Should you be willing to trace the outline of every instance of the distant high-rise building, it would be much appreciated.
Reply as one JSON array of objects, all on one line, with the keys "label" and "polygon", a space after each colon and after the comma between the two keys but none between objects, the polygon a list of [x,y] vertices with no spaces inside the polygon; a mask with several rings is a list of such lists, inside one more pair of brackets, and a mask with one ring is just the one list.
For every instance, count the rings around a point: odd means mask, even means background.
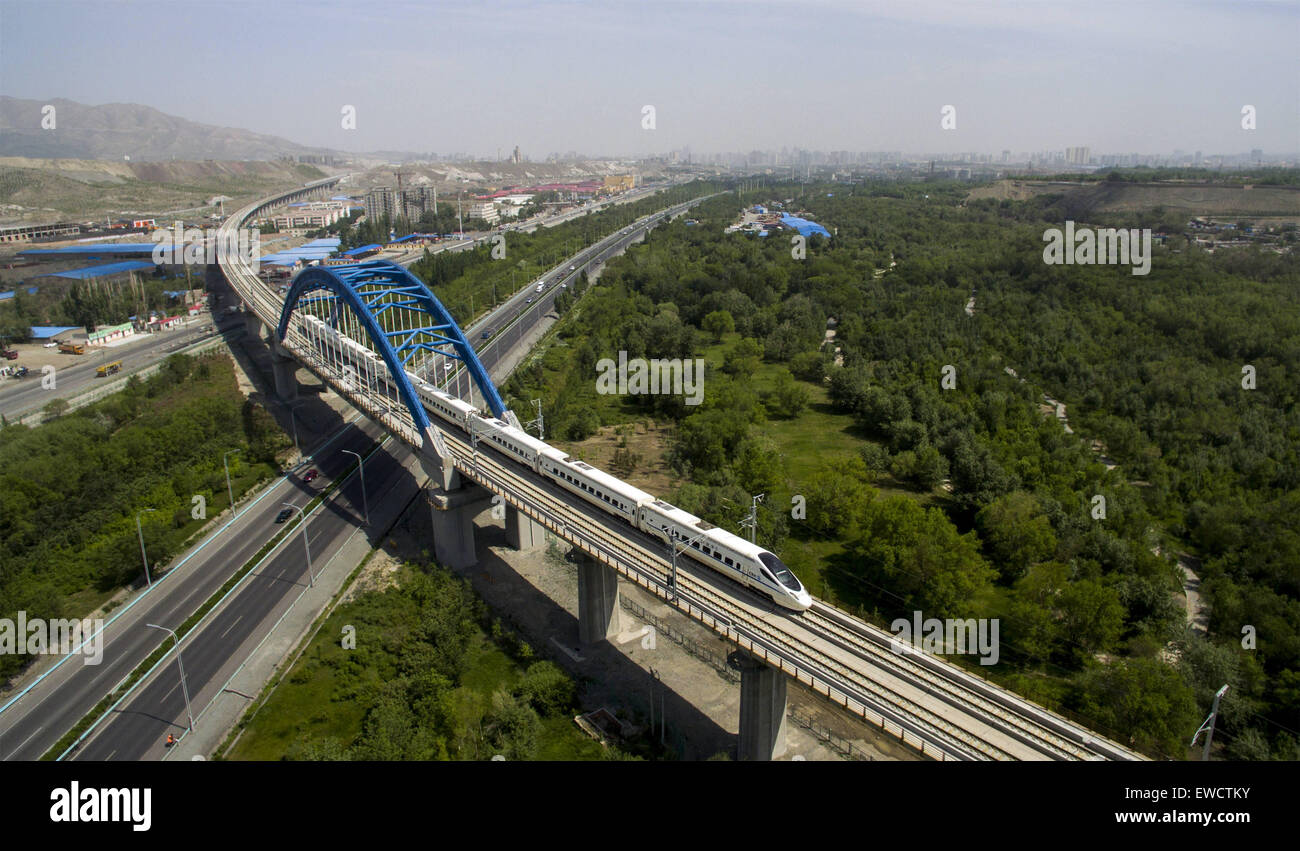
[{"label": "distant high-rise building", "polygon": [[365,199],[365,203],[367,214],[372,220],[387,216],[390,220],[398,217],[397,202],[397,195],[391,187],[376,187],[367,192]]},{"label": "distant high-rise building", "polygon": [[1260,163],[1262,160],[1262,149],[1257,148],[1251,150],[1251,160],[1256,163]]},{"label": "distant high-rise building", "polygon": [[1090,161],[1090,148],[1085,145],[1080,147],[1070,147],[1065,150],[1065,159],[1066,163],[1074,165],[1087,165]]},{"label": "distant high-rise building", "polygon": [[402,190],[401,196],[401,215],[411,222],[417,221],[426,212],[434,212],[436,208],[436,190],[428,186],[421,186]]},{"label": "distant high-rise building", "polygon": [[1011,159],[1011,151],[1004,149],[1001,155],[1001,162],[1005,163],[1009,163]]},{"label": "distant high-rise building", "polygon": [[513,151],[512,158],[512,163],[518,164],[522,162],[521,152],[519,147],[515,146]]}]

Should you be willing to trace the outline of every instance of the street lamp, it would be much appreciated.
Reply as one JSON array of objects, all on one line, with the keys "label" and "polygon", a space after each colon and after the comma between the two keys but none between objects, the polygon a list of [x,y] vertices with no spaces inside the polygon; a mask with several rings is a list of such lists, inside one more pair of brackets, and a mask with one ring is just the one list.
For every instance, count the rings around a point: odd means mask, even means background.
[{"label": "street lamp", "polygon": [[284,505],[297,511],[302,517],[302,522],[303,538],[307,561],[307,566],[309,578],[309,585],[314,588],[314,578],[312,570],[311,557],[308,537],[307,536],[307,526],[305,514],[301,507],[285,502]]},{"label": "street lamp", "polygon": [[155,512],[157,509],[147,508],[137,513],[137,528],[139,539],[144,570],[146,575],[147,585],[151,587],[151,582],[140,521],[141,514],[145,512]]},{"label": "street lamp", "polygon": [[296,422],[295,409],[291,403],[283,402],[276,400],[270,400],[275,404],[283,406],[289,411],[291,418],[291,425],[294,442],[295,451],[301,460],[302,454],[299,444]]},{"label": "street lamp", "polygon": [[232,449],[223,454],[223,466],[225,469],[225,473],[232,512],[234,511],[234,505],[233,490],[231,486],[228,464],[228,455],[243,451],[240,449]]},{"label": "street lamp", "polygon": [[163,630],[171,634],[174,639],[177,653],[177,659],[183,693],[186,701],[187,713],[189,717],[189,726],[186,731],[192,731],[194,726],[194,722],[187,685],[186,679],[179,649],[179,638],[173,630],[153,624],[146,624],[147,627]]},{"label": "street lamp", "polygon": [[368,503],[366,495],[366,487],[365,487],[363,458],[360,454],[354,451],[344,449],[343,452],[354,456],[358,459],[358,464],[359,468],[365,520],[366,525],[369,526],[368,511]]}]

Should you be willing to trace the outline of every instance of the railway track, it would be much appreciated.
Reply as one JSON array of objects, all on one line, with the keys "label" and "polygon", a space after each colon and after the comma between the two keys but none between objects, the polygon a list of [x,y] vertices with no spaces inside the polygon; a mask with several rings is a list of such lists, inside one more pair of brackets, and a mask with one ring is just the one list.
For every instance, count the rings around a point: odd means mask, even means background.
[{"label": "railway track", "polygon": [[[777,609],[768,600],[685,558],[673,572],[664,543],[570,496],[480,441],[477,446],[464,432],[436,418],[437,427],[459,473],[491,491],[559,536],[758,658],[937,760],[1107,759],[1136,760],[1145,758],[931,654],[911,649],[898,653],[894,636],[820,601],[801,615]],[[367,375],[369,386],[343,390],[337,366],[320,357],[296,324],[291,326],[283,347],[353,403],[418,450],[427,442],[384,375]],[[232,283],[265,323],[278,319],[282,304],[252,272],[243,266],[226,265]],[[231,220],[238,223],[258,209],[255,204]]]}]

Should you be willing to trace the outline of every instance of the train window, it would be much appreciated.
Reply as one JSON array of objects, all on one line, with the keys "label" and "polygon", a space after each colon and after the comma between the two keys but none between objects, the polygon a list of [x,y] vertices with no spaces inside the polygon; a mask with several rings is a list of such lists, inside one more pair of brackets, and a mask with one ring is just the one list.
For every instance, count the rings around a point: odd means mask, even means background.
[{"label": "train window", "polygon": [[726,565],[730,567],[734,567],[733,560],[729,557],[724,557],[723,560]]}]

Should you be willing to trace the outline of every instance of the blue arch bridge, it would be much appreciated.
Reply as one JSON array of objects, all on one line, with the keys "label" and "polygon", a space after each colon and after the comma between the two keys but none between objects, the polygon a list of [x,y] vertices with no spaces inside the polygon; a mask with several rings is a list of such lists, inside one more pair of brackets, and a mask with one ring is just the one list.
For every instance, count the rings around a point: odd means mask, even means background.
[{"label": "blue arch bridge", "polygon": [[[494,417],[519,425],[517,418],[508,410],[482,361],[451,315],[424,282],[403,267],[383,259],[346,265],[309,267],[296,276],[285,297],[274,337],[281,345],[292,341],[297,361],[334,380],[345,395],[392,428],[403,433],[413,445],[431,449],[449,466],[450,456],[417,393],[417,384],[440,389],[487,409]],[[292,371],[292,364],[282,352],[277,360]],[[459,380],[463,372],[469,380]]]}]

